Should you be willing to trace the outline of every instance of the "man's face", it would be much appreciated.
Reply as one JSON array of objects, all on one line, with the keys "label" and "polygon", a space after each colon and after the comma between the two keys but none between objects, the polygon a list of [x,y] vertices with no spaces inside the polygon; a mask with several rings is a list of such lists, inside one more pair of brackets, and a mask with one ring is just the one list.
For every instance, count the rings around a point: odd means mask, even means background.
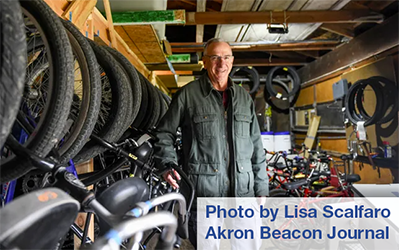
[{"label": "man's face", "polygon": [[234,58],[232,56],[232,51],[230,47],[227,43],[223,42],[215,42],[210,45],[207,49],[206,54],[204,57],[204,68],[208,70],[208,74],[211,80],[219,82],[227,81],[229,74],[232,68]]}]

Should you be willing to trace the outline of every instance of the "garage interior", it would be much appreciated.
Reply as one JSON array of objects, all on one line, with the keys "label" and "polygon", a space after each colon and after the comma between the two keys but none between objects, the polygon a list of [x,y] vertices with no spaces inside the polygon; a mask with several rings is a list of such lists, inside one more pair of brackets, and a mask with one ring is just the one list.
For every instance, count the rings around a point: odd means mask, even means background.
[{"label": "garage interior", "polygon": [[[151,140],[136,136],[155,128],[173,97],[182,87],[206,73],[202,59],[205,42],[212,38],[220,38],[229,43],[234,55],[233,72],[230,76],[233,82],[245,88],[251,95],[254,102],[267,162],[270,183],[280,166],[287,165],[287,153],[305,158],[313,154],[318,162],[328,159],[328,163],[346,175],[357,175],[355,196],[373,196],[378,188],[386,197],[399,197],[399,168],[398,95],[399,1],[326,0],[152,0],[42,0],[58,17],[74,25],[81,35],[101,47],[108,47],[117,51],[136,69],[140,84],[159,99],[159,118],[150,118],[155,109],[154,99],[148,98],[148,103],[136,109],[135,117],[140,117],[141,121],[127,121],[118,138],[134,138],[132,144],[125,144],[121,141],[94,137],[86,145],[95,141],[111,152],[113,158],[102,151],[100,155],[86,158],[81,154],[75,165],[76,173],[86,186],[97,191],[98,178],[88,175],[102,172],[107,164],[115,164],[115,173],[149,166],[154,163],[148,158],[138,156],[142,163],[128,165],[119,158],[136,158],[136,152],[121,149],[138,147],[137,141],[145,144]],[[11,185],[11,177],[2,180],[2,201],[4,207],[8,190],[12,188],[21,193],[36,191],[39,185],[49,183],[48,174],[34,171],[35,165],[18,177],[21,183]],[[80,236],[69,235],[67,247],[58,249],[79,249],[80,245],[85,243],[86,237],[93,239],[98,234],[93,212],[80,213],[73,225]],[[42,159],[54,159],[58,155],[53,151],[39,155]],[[2,159],[9,153],[6,145],[11,145],[8,138],[2,149]],[[327,194],[333,192],[328,185],[320,189]],[[181,249],[192,249],[187,241],[183,241]],[[28,67],[38,56],[28,56]],[[272,189],[280,189],[284,184],[279,182]],[[0,229],[0,246],[5,242]],[[299,90],[293,91],[295,80],[299,86]],[[143,106],[151,106],[152,112],[146,110]],[[110,186],[107,178],[107,183],[98,189]],[[153,243],[149,243],[149,249],[154,249]],[[124,68],[127,80],[131,79]],[[83,139],[89,141],[90,133]],[[362,84],[366,87],[354,89]],[[31,156],[30,161],[38,161]]]}]

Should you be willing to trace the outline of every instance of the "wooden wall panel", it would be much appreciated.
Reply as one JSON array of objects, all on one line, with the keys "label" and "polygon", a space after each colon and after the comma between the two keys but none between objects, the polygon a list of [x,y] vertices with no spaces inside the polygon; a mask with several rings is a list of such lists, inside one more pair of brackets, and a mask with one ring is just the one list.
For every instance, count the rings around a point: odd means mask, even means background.
[{"label": "wooden wall panel", "polygon": [[338,82],[341,78],[341,76],[339,76],[320,83],[316,85],[316,99],[317,103],[320,103],[332,101],[334,100],[333,97],[332,85],[336,82]]},{"label": "wooden wall panel", "polygon": [[297,107],[299,107],[308,105],[312,105],[314,102],[314,86],[310,86],[303,89],[301,89],[298,99],[295,105]]},{"label": "wooden wall panel", "polygon": [[393,176],[390,169],[386,168],[380,168],[381,176],[380,178],[377,169],[374,170],[371,165],[367,164],[362,164],[358,162],[354,162],[354,164],[353,168],[354,174],[359,174],[361,178],[361,181],[357,183],[368,184],[389,184],[393,182]]},{"label": "wooden wall panel", "polygon": [[340,152],[341,153],[348,153],[347,146],[347,140],[345,139],[322,139],[319,141],[323,150]]},{"label": "wooden wall panel", "polygon": [[129,47],[137,56],[142,62],[146,62],[146,60],[145,58],[139,50],[136,45],[131,39],[125,30],[124,27],[120,26],[115,26],[115,30],[125,42]]}]

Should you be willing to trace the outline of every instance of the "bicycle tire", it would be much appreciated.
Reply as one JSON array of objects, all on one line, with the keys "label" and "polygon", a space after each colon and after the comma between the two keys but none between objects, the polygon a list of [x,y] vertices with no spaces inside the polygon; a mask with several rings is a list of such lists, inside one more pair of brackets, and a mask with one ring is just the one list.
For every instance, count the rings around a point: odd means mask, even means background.
[{"label": "bicycle tire", "polygon": [[[103,127],[98,132],[97,130],[96,135],[110,142],[115,142],[120,138],[126,129],[126,124],[127,118],[132,112],[128,110],[131,106],[128,96],[128,89],[130,89],[127,77],[119,64],[107,50],[101,46],[90,40],[88,40],[96,56],[98,62],[108,78],[110,85],[112,97],[111,109]],[[74,162],[79,163],[90,159],[107,150],[103,147],[98,145],[94,142],[90,140],[74,158],[73,157]],[[102,93],[103,97],[106,93]],[[100,118],[96,121],[98,122]]]},{"label": "bicycle tire", "polygon": [[[276,98],[272,96],[271,96],[269,92],[265,89],[264,90],[264,99],[272,108],[272,110],[276,111],[276,112],[285,114],[289,114],[290,107],[293,107],[297,100],[299,96],[301,88],[296,93],[294,97],[290,97],[293,99],[289,102],[289,107],[287,108],[281,108],[276,105],[273,101],[272,98]],[[283,84],[277,80],[273,80],[275,84],[280,86],[281,87],[288,93],[289,90],[288,90],[286,85],[284,84]]]},{"label": "bicycle tire", "polygon": [[228,76],[233,77],[237,72],[242,71],[252,76],[253,81],[250,82],[253,84],[249,84],[250,86],[249,94],[251,95],[257,92],[259,88],[260,84],[260,78],[259,74],[255,68],[247,66],[243,66],[245,67],[234,67]]},{"label": "bicycle tire", "polygon": [[153,100],[152,95],[152,91],[150,87],[146,81],[146,79],[143,75],[139,74],[140,80],[143,84],[145,86],[147,95],[146,96],[146,105],[145,110],[143,114],[143,117],[141,122],[138,126],[139,129],[146,130],[150,119],[150,117],[148,116],[152,115],[153,107],[154,106],[152,100]]},{"label": "bicycle tire", "polygon": [[71,130],[71,135],[59,150],[60,158],[60,163],[66,163],[76,155],[81,150],[91,134],[94,128],[100,110],[101,100],[101,85],[100,74],[96,57],[92,48],[87,40],[75,26],[70,22],[61,19],[66,30],[74,53],[76,56],[81,69],[83,90],[82,103],[79,110],[79,114]]},{"label": "bicycle tire", "polygon": [[[266,81],[265,86],[267,91],[270,95],[279,99],[291,97],[289,96],[295,96],[296,94],[300,89],[300,84],[301,84],[299,75],[293,67],[287,67],[277,66],[273,68],[268,72]],[[278,70],[279,70],[282,69],[288,72],[292,77],[293,83],[293,87],[291,91],[290,91],[285,95],[281,93],[279,93],[274,89],[272,85],[273,85],[274,73]]]},{"label": "bicycle tire", "polygon": [[146,129],[152,129],[158,122],[160,116],[161,110],[161,104],[159,96],[156,90],[156,87],[154,86],[147,80],[147,83],[151,92],[151,96],[152,100],[151,101],[153,104],[153,109],[151,113],[146,115],[150,116],[148,117],[150,118],[147,125]]},{"label": "bicycle tire", "polygon": [[19,1],[5,0],[0,2],[0,20],[1,24],[0,49],[0,133],[0,147],[1,149],[7,137],[11,130],[12,126],[17,114],[22,97],[25,76],[26,56],[27,51],[26,38],[24,30],[24,24],[21,13]]},{"label": "bicycle tire", "polygon": [[148,100],[148,94],[147,85],[143,82],[141,80],[140,74],[138,71],[142,93],[142,97],[139,111],[137,116],[132,125],[132,127],[137,128],[135,129],[140,129],[140,126],[142,122],[146,115],[147,106]]},{"label": "bicycle tire", "polygon": [[141,102],[142,98],[142,91],[139,77],[136,69],[135,68],[125,56],[118,51],[109,47],[105,46],[104,46],[120,64],[125,71],[125,72],[128,77],[132,91],[133,100],[132,103],[132,112],[131,117],[132,119],[129,125],[129,126],[133,123],[137,116],[140,109]]},{"label": "bicycle tire", "polygon": [[[384,116],[375,123],[377,124],[382,124],[386,123],[394,118],[397,114],[397,108],[398,102],[397,104],[396,96],[391,93],[393,93],[397,92],[396,85],[393,81],[381,76],[374,76],[367,79],[370,81],[375,82],[380,84],[384,93],[384,99],[383,97],[384,102],[383,109],[381,110],[384,114]],[[362,96],[362,93],[361,95],[357,96],[357,102],[356,100],[357,107],[359,111],[362,115],[364,117],[367,119],[371,118],[365,109],[361,100]],[[387,111],[390,106],[392,108],[388,114],[385,112]]]},{"label": "bicycle tire", "polygon": [[168,106],[163,96],[163,92],[160,90],[156,88],[156,89],[158,93],[159,98],[161,106],[160,113],[158,120],[155,126],[157,126],[167,111],[168,107]]},{"label": "bicycle tire", "polygon": [[[73,56],[66,32],[61,22],[58,17],[46,3],[40,0],[32,0],[28,1],[20,1],[22,12],[39,25],[44,39],[44,44],[48,45],[48,49],[50,53],[51,71],[50,83],[52,83],[51,90],[45,113],[42,116],[33,137],[32,135],[24,145],[34,154],[40,157],[45,157],[58,142],[60,138],[68,116],[72,101],[74,76],[73,67]],[[32,165],[24,159],[19,157],[9,157],[1,161],[1,171],[0,182],[3,183],[12,180],[21,176],[32,169]]]},{"label": "bicycle tire", "polygon": [[[367,79],[362,79],[355,82],[349,89],[347,94],[345,98],[345,112],[347,117],[353,124],[357,124],[359,122],[364,121],[364,126],[369,126],[377,122],[385,113],[381,112],[384,106],[384,98],[382,89],[380,84],[375,82],[370,81]],[[360,99],[363,95],[363,90],[369,85],[373,90],[376,96],[376,106],[374,114],[369,119],[366,117],[362,117],[361,113],[357,113],[355,107],[356,106],[355,101],[361,101]]]}]

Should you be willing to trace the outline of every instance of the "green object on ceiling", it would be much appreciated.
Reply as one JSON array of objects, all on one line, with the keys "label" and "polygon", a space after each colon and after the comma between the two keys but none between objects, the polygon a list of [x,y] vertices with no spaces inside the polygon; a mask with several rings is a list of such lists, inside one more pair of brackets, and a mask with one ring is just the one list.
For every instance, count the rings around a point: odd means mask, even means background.
[{"label": "green object on ceiling", "polygon": [[177,54],[173,55],[168,55],[167,57],[171,63],[190,63],[191,59],[191,55],[189,54]]},{"label": "green object on ceiling", "polygon": [[159,11],[138,11],[118,12],[112,13],[112,17],[114,25],[130,25],[140,24],[163,23],[185,24],[185,10],[161,10]]}]

